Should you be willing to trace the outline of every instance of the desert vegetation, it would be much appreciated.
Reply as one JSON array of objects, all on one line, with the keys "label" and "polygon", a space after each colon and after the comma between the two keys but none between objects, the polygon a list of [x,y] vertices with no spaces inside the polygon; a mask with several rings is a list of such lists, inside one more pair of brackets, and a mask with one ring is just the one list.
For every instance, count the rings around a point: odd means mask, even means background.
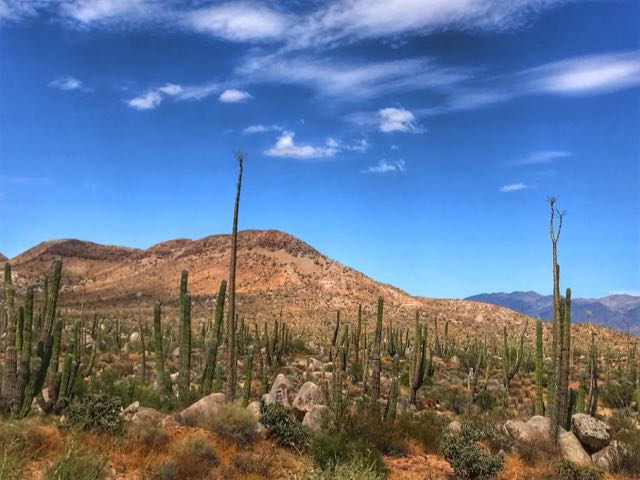
[{"label": "desert vegetation", "polygon": [[[221,478],[381,479],[386,478],[521,478],[566,479],[634,478],[640,475],[640,372],[636,337],[619,335],[620,343],[605,343],[597,328],[583,329],[579,340],[572,336],[570,288],[561,296],[558,245],[565,216],[549,198],[553,277],[554,317],[549,327],[540,320],[494,329],[453,329],[447,316],[415,309],[410,321],[385,312],[385,298],[380,294],[376,303],[351,310],[337,309],[334,315],[305,329],[287,322],[282,313],[262,322],[236,302],[238,258],[238,221],[244,156],[237,154],[239,170],[233,216],[228,278],[219,282],[215,302],[198,316],[194,315],[189,272],[183,269],[174,290],[177,309],[155,302],[113,317],[81,308],[62,312],[59,306],[64,265],[55,260],[50,275],[37,285],[16,289],[11,263],[5,264],[2,311],[1,478],[93,479],[104,478],[186,479]],[[366,315],[365,308],[375,309],[375,316]]]}]

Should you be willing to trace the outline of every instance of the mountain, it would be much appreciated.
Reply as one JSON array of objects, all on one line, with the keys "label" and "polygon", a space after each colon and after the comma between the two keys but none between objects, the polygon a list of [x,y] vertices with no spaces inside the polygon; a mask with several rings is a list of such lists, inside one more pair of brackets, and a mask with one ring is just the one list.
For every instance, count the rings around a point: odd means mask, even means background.
[{"label": "mountain", "polygon": [[[478,301],[436,299],[412,296],[396,287],[376,281],[325,256],[303,241],[289,234],[273,230],[246,230],[239,232],[238,267],[237,275],[238,311],[251,323],[262,323],[280,317],[297,328],[313,335],[325,334],[332,331],[337,310],[341,310],[341,319],[347,323],[354,321],[359,303],[363,306],[364,319],[372,329],[376,311],[376,303],[379,296],[384,296],[385,322],[393,322],[393,326],[414,327],[416,310],[434,326],[437,319],[441,335],[445,321],[449,322],[450,335],[468,338],[470,333],[498,334],[505,325],[514,334],[528,324],[527,337],[533,339],[534,332],[532,320],[513,309]],[[36,298],[40,297],[44,276],[50,273],[56,259],[63,260],[63,277],[59,303],[62,313],[76,314],[83,304],[85,312],[97,312],[107,317],[149,314],[155,301],[163,302],[164,318],[176,321],[180,273],[184,269],[189,270],[189,290],[193,299],[194,324],[199,325],[202,320],[211,318],[220,282],[228,276],[230,245],[230,235],[219,234],[196,240],[179,239],[162,242],[147,249],[126,248],[70,239],[43,242],[12,259],[13,278],[19,298],[29,286],[36,286]],[[612,331],[601,333],[614,341],[616,336]],[[579,337],[585,341],[590,337],[586,334]]]},{"label": "mountain", "polygon": [[0,262],[6,262],[7,258],[8,257],[5,257],[1,252],[0,255]]},{"label": "mountain", "polygon": [[[625,332],[628,330],[636,334],[640,334],[640,296],[622,295],[606,296],[600,299],[578,298],[572,298],[572,321],[579,323],[584,323],[589,321]],[[466,300],[476,301],[503,306],[533,317],[548,320],[552,318],[553,295],[544,296],[532,291],[528,292],[496,293],[488,293],[467,297]]]}]

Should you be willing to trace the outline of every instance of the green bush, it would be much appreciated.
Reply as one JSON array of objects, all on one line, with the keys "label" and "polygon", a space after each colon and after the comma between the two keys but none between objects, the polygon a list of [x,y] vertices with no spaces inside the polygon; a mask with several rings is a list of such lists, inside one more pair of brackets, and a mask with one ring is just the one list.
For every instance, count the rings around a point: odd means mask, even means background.
[{"label": "green bush", "polygon": [[122,405],[119,398],[110,396],[104,393],[96,393],[74,398],[65,411],[69,424],[74,427],[83,430],[96,430],[108,433],[118,433],[122,431],[122,419],[120,415],[122,409]]},{"label": "green bush", "polygon": [[254,413],[243,407],[239,404],[236,403],[232,404],[225,404],[213,415],[207,420],[207,425],[210,430],[225,438],[231,439],[239,445],[244,445],[253,442],[257,437],[257,420]]},{"label": "green bush", "polygon": [[463,426],[462,431],[458,434],[448,434],[444,436],[441,445],[441,449],[447,462],[451,465],[457,477],[463,479],[486,479],[491,478],[497,474],[502,468],[504,464],[504,455],[501,453],[495,454],[484,451],[478,445],[481,440],[484,440],[482,431],[469,426]]},{"label": "green bush", "polygon": [[425,451],[434,453],[438,452],[445,426],[443,419],[432,411],[425,411],[418,414],[409,413],[398,416],[394,423],[394,427],[403,438],[416,440],[421,444]]},{"label": "green bush", "polygon": [[312,440],[310,450],[311,455],[315,463],[320,469],[334,471],[339,466],[344,463],[350,463],[357,459],[361,460],[378,473],[385,474],[386,470],[381,452],[373,445],[365,439],[351,439],[342,433],[318,433]]},{"label": "green bush", "polygon": [[333,469],[314,471],[308,475],[309,480],[383,480],[387,477],[386,473],[378,471],[374,465],[369,463],[367,459],[360,457],[354,457],[345,462],[337,464]]},{"label": "green bush", "polygon": [[261,401],[261,422],[267,429],[271,438],[275,439],[277,443],[281,446],[289,448],[293,447],[298,448],[304,448],[309,444],[310,434],[308,429],[295,419],[285,406],[278,404],[267,404]]},{"label": "green bush", "polygon": [[347,410],[338,425],[336,425],[336,429],[346,434],[349,438],[356,439],[366,439],[385,455],[404,455],[407,451],[406,432],[402,431],[396,428],[397,422],[389,420],[387,421],[383,420],[380,410],[374,405],[367,405],[359,409]]},{"label": "green bush", "polygon": [[481,390],[478,394],[476,398],[475,403],[480,409],[484,413],[492,411],[495,407],[497,403],[495,397],[489,391],[485,390]]},{"label": "green bush", "polygon": [[600,392],[600,397],[603,403],[611,408],[623,409],[629,407],[634,400],[635,393],[634,391],[634,387],[631,383],[625,382],[620,383],[612,383]]},{"label": "green bush", "polygon": [[589,466],[581,467],[575,466],[569,461],[564,458],[553,463],[552,470],[555,476],[560,480],[601,480],[603,477],[603,472],[593,467],[587,467]]}]

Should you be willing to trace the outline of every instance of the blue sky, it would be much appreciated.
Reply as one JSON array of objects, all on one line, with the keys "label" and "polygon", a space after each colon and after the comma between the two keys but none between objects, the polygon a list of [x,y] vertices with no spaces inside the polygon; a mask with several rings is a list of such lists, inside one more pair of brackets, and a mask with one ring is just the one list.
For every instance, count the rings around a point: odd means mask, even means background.
[{"label": "blue sky", "polygon": [[640,5],[639,1],[487,0],[356,0],[261,2],[178,0],[0,0],[0,252],[10,257],[46,239],[73,238],[145,248],[160,241],[230,231],[236,167],[232,152],[242,148],[247,155],[240,219],[240,228],[274,228],[293,233],[332,258],[415,294],[438,297],[462,297],[481,292],[523,290],[551,291],[547,195],[555,194],[568,213],[559,246],[563,286],[571,286],[575,296],[602,296],[615,292],[640,292]]}]

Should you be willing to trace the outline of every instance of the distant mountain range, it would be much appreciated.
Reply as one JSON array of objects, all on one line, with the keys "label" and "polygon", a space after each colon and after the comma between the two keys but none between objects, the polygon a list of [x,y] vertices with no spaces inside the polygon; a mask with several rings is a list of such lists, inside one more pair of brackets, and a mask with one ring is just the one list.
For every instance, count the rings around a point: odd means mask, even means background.
[{"label": "distant mountain range", "polygon": [[[599,299],[579,298],[572,298],[572,321],[585,324],[589,319],[589,312],[591,322],[626,332],[628,330],[636,334],[640,334],[640,296],[621,294],[604,297]],[[547,320],[553,318],[552,309],[553,299],[552,295],[542,295],[532,291],[526,292],[519,291],[510,293],[485,293],[469,297],[464,300],[478,301],[506,307],[530,316]]]}]

